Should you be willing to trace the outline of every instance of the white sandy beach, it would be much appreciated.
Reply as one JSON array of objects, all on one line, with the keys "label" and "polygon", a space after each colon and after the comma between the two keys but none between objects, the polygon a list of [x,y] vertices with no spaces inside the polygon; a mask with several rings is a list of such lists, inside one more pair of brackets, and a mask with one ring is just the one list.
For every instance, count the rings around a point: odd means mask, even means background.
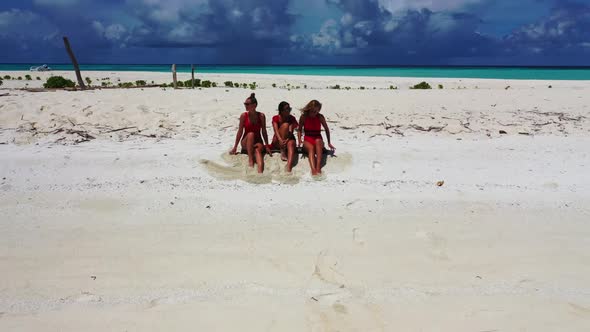
[{"label": "white sandy beach", "polygon": [[[40,86],[50,74],[74,77],[72,73],[31,73],[33,81],[4,80],[0,94],[0,116],[0,331],[590,331],[590,81],[541,81],[197,74],[197,78],[215,81],[221,87],[197,89],[148,88],[34,92],[15,89]],[[307,159],[300,159],[292,174],[286,174],[278,155],[266,158],[266,172],[259,176],[245,166],[245,156],[228,156],[249,89],[222,87],[226,81],[257,84],[258,110],[270,117],[283,99],[297,109],[313,98],[322,101],[337,156],[328,158],[321,178],[311,178]],[[96,83],[107,77],[113,83],[140,80],[170,83],[171,74],[130,72],[82,72]],[[412,90],[408,87],[424,80],[433,85],[433,90]],[[28,72],[0,72],[4,75],[23,76]],[[352,90],[326,89],[337,84]],[[191,74],[181,73],[179,79],[188,80]]]}]

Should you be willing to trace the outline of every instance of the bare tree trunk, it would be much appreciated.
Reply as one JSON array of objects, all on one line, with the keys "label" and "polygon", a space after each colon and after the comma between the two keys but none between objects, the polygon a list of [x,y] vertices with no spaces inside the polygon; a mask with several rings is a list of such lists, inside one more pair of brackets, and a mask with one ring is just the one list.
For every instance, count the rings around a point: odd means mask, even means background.
[{"label": "bare tree trunk", "polygon": [[86,87],[82,78],[79,67],[78,63],[72,50],[69,42],[68,38],[64,36],[63,38],[65,47],[69,55],[75,70],[78,83],[81,89],[85,91]]},{"label": "bare tree trunk", "polygon": [[195,81],[194,77],[195,67],[194,65],[191,65],[191,88],[194,89],[194,82],[195,84],[194,79]]},{"label": "bare tree trunk", "polygon": [[174,64],[172,65],[173,81],[174,89],[177,89],[177,77],[176,68],[176,64]]}]

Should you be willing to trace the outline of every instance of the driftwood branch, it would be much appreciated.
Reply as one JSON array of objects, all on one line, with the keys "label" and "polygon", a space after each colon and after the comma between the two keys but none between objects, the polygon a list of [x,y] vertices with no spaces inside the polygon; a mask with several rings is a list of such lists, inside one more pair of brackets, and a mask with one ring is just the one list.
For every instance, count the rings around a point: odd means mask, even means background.
[{"label": "driftwood branch", "polygon": [[435,132],[439,132],[448,126],[446,124],[443,126],[430,126],[427,128],[414,124],[413,124],[409,126],[409,127],[419,131],[431,132],[431,131]]},{"label": "driftwood branch", "polygon": [[134,126],[129,126],[131,127],[124,127],[120,128],[107,131],[103,132],[104,133],[111,133],[120,131],[130,129],[135,129],[138,127]]}]

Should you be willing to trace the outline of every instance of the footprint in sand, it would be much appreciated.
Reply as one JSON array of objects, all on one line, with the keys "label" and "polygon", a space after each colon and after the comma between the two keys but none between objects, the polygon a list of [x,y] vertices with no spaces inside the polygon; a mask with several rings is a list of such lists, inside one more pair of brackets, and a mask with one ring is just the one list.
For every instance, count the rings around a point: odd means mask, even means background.
[{"label": "footprint in sand", "polygon": [[446,251],[447,243],[446,239],[432,232],[418,231],[415,235],[417,238],[425,240],[432,246],[431,250],[428,255],[437,260],[445,261],[449,260],[449,258]]},{"label": "footprint in sand", "polygon": [[363,246],[365,243],[365,242],[362,236],[361,232],[359,228],[353,228],[352,233],[353,241],[359,245]]},{"label": "footprint in sand", "polygon": [[148,107],[145,105],[141,105],[137,106],[137,109],[141,111],[144,114],[146,114],[150,112],[149,107]]},{"label": "footprint in sand", "polygon": [[383,319],[378,307],[369,304],[363,299],[346,286],[345,277],[339,270],[339,260],[327,251],[323,251],[318,254],[308,286],[306,297],[307,319],[311,331],[384,331]]}]

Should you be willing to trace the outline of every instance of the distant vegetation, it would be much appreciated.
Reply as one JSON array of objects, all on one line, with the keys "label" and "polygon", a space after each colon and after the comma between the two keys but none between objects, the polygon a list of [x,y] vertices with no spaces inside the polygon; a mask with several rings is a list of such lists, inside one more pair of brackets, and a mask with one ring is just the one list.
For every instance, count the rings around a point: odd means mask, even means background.
[{"label": "distant vegetation", "polygon": [[75,83],[72,81],[68,79],[66,79],[60,76],[54,76],[47,79],[46,83],[43,84],[44,88],[67,88],[65,87],[71,88],[75,87]]},{"label": "distant vegetation", "polygon": [[2,86],[3,82],[3,81],[0,77],[0,86]]},{"label": "distant vegetation", "polygon": [[444,88],[442,84],[438,84],[438,89],[443,89]]},{"label": "distant vegetation", "polygon": [[25,74],[25,79],[28,80],[32,80],[32,78],[28,73],[26,76]]},{"label": "distant vegetation", "polygon": [[144,80],[138,80],[135,82],[136,86],[140,87],[148,85],[146,84],[148,83]]},{"label": "distant vegetation", "polygon": [[411,89],[431,89],[431,86],[426,82],[420,82],[422,83],[417,84],[410,88]]},{"label": "distant vegetation", "polygon": [[85,79],[86,83],[90,86],[92,83],[92,82],[91,78],[87,77]]},{"label": "distant vegetation", "polygon": [[134,83],[132,82],[122,82],[117,85],[121,88],[130,88],[134,86]]},{"label": "distant vegetation", "polygon": [[11,76],[9,75],[5,75],[3,78],[7,80],[10,80],[11,78]]}]

